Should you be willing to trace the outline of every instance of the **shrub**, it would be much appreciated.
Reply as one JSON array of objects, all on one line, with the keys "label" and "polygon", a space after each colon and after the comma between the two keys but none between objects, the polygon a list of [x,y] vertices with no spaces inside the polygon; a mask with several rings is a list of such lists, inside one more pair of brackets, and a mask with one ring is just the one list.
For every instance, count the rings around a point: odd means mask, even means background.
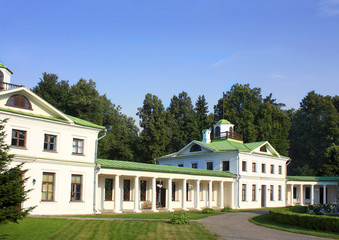
[{"label": "shrub", "polygon": [[335,232],[339,232],[339,218],[330,216],[324,216],[305,214],[292,212],[287,209],[273,209],[269,211],[269,218],[279,223],[297,226],[315,230]]},{"label": "shrub", "polygon": [[202,213],[207,214],[212,214],[216,212],[214,209],[210,208],[206,208],[202,210]]},{"label": "shrub", "polygon": [[297,206],[290,207],[290,211],[292,212],[299,213],[307,213],[308,209],[308,208],[309,207],[305,206],[295,205]]},{"label": "shrub", "polygon": [[180,211],[182,212],[175,212],[171,218],[171,221],[169,221],[173,224],[189,224],[189,222],[190,224],[188,214],[186,212]]},{"label": "shrub", "polygon": [[225,207],[220,211],[223,212],[231,212],[232,210],[232,208],[227,206]]}]

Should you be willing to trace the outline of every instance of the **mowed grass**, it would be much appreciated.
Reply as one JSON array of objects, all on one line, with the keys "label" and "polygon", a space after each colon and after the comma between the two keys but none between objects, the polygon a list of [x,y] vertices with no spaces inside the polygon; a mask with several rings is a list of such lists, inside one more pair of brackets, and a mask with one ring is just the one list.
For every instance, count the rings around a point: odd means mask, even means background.
[{"label": "mowed grass", "polygon": [[268,214],[263,214],[265,215],[261,215],[251,218],[250,221],[255,224],[266,227],[296,233],[311,235],[315,236],[339,239],[339,234],[337,233],[330,232],[326,232],[314,230],[303,228],[297,226],[293,226],[285,224],[281,224],[271,220]]},{"label": "mowed grass", "polygon": [[0,240],[18,240],[22,239],[27,240],[36,240],[49,239],[47,240],[60,239],[64,240],[71,239],[89,239],[87,240],[98,239],[102,240],[109,239],[121,239],[126,240],[145,239],[149,240],[158,239],[213,239],[217,239],[217,237],[204,228],[197,222],[192,222],[186,225],[176,225],[161,221],[121,221],[85,220],[53,219],[45,218],[26,218],[18,224],[14,224],[0,225]]},{"label": "mowed grass", "polygon": [[[79,215],[75,217],[81,217],[100,218],[124,218],[143,219],[169,219],[173,216],[174,212],[165,212],[163,213],[152,213],[146,214],[148,213],[128,214],[115,214],[109,215],[109,214],[89,215]],[[211,214],[205,214],[201,212],[187,212],[189,219],[199,219],[204,218],[210,216],[219,215],[225,213],[218,212]]]}]

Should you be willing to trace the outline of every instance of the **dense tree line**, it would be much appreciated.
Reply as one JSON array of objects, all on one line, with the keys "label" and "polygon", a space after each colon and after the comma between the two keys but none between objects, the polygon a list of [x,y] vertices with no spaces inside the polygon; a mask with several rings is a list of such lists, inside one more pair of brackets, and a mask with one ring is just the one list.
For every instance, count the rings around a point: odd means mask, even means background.
[{"label": "dense tree line", "polygon": [[133,119],[127,116],[121,112],[121,107],[114,104],[104,95],[100,95],[96,88],[95,81],[82,79],[70,87],[68,81],[60,81],[57,75],[45,73],[37,86],[31,90],[65,113],[105,126],[108,130],[107,136],[99,142],[99,157],[111,159],[118,159],[153,163],[156,157],[175,152],[179,150],[191,141],[201,139],[201,130],[211,127],[218,120],[224,118],[235,124],[235,132],[243,135],[245,142],[268,140],[280,154],[291,157],[290,174],[307,175],[339,175],[338,118],[339,97],[324,96],[311,92],[303,99],[298,110],[291,109],[287,110],[282,109],[285,105],[276,101],[271,94],[263,98],[260,88],[252,88],[247,84],[235,84],[225,93],[220,92],[222,96],[214,107],[214,113],[209,113],[207,100],[204,95],[199,96],[195,104],[185,91],[172,97],[169,107],[165,108],[160,98],[150,93],[146,94],[142,106],[138,108],[137,114],[140,120],[140,132]]}]

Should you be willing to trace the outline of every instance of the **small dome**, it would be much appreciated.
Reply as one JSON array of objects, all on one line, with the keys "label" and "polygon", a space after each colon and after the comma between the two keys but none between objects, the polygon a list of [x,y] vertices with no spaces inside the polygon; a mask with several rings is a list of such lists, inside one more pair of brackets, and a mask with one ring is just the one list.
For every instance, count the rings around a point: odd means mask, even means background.
[{"label": "small dome", "polygon": [[13,73],[13,72],[0,62],[0,68],[3,68],[10,72],[12,75]]},{"label": "small dome", "polygon": [[231,124],[228,120],[222,119],[220,120],[215,124]]}]

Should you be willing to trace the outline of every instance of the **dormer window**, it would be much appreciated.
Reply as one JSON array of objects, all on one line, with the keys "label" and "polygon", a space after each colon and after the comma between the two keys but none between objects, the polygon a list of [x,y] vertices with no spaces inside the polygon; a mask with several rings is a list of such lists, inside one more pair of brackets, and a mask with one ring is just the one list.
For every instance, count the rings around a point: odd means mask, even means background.
[{"label": "dormer window", "polygon": [[260,151],[263,152],[267,152],[267,150],[266,145],[262,145],[264,146],[260,147]]},{"label": "dormer window", "polygon": [[8,106],[20,108],[32,110],[32,107],[30,102],[27,97],[26,97],[22,95],[17,94],[12,96],[8,99],[8,100],[6,104]]},{"label": "dormer window", "polygon": [[193,145],[190,149],[190,152],[194,152],[201,151],[201,147],[198,145],[197,144]]}]

